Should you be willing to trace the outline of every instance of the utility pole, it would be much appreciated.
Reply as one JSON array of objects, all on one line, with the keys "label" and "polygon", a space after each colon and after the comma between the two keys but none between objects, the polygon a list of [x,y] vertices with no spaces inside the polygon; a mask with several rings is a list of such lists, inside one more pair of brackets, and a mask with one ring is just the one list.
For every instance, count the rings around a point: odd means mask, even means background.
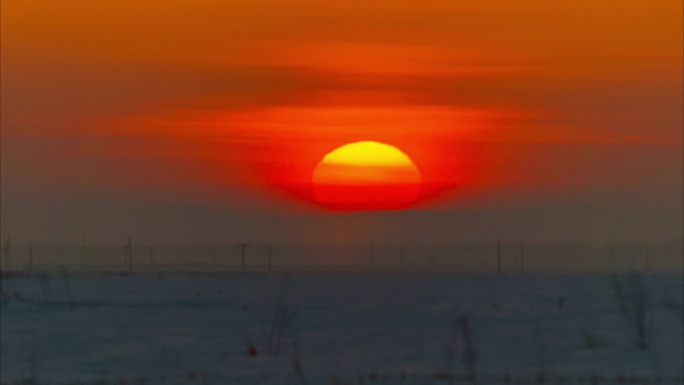
[{"label": "utility pole", "polygon": [[501,275],[501,240],[499,239],[497,239],[497,274]]},{"label": "utility pole", "polygon": [[400,248],[400,265],[403,270],[404,264],[404,245],[401,245]]},{"label": "utility pole", "polygon": [[245,272],[245,252],[248,245],[247,243],[241,243],[237,246],[239,246],[241,250],[241,274],[244,274]]},{"label": "utility pole", "polygon": [[81,242],[81,248],[80,252],[81,258],[81,264],[83,265],[84,269],[87,263],[87,259],[86,240],[86,235],[85,231],[82,231]]},{"label": "utility pole", "polygon": [[371,243],[370,252],[370,267],[373,268],[374,266],[374,254],[375,250],[374,243]]},{"label": "utility pole", "polygon": [[32,272],[33,256],[33,247],[31,244],[29,247],[29,255],[28,268],[28,272],[30,273]]},{"label": "utility pole", "polygon": [[4,271],[5,273],[9,273],[10,265],[10,261],[12,250],[11,239],[9,236],[3,248],[4,256]]},{"label": "utility pole", "polygon": [[185,263],[185,273],[189,273],[189,249],[187,246],[185,249],[184,265]]},{"label": "utility pole", "polygon": [[611,246],[609,249],[609,264],[611,273],[614,273],[614,254],[613,249]]},{"label": "utility pole", "polygon": [[131,272],[133,271],[132,252],[132,243],[131,236],[129,236],[128,239],[128,264],[129,272]]}]

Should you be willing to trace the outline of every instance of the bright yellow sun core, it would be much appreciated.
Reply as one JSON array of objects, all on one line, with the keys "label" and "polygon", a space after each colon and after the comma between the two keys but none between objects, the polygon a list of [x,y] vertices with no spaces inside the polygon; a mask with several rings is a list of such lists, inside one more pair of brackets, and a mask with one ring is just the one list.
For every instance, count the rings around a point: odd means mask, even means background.
[{"label": "bright yellow sun core", "polygon": [[411,166],[414,164],[407,155],[395,147],[382,143],[371,141],[363,141],[345,145],[338,148],[328,154],[323,158],[322,162],[332,164],[341,164],[366,167],[371,166],[381,166],[392,167]]}]

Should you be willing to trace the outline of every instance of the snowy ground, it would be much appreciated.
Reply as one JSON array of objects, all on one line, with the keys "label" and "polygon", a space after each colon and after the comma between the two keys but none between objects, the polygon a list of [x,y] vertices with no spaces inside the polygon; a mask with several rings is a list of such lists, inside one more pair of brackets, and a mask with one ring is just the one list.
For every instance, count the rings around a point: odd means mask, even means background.
[{"label": "snowy ground", "polygon": [[639,350],[635,345],[635,329],[619,309],[610,275],[483,275],[397,274],[198,275],[62,276],[3,279],[4,300],[1,309],[1,377],[4,384],[19,381],[44,383],[151,384],[203,383],[212,384],[437,384],[466,383],[465,376],[471,368],[480,383],[587,383],[682,383],[684,339],[682,307],[683,279],[682,275],[652,275],[644,277],[643,286],[647,301],[645,317],[649,348]]}]

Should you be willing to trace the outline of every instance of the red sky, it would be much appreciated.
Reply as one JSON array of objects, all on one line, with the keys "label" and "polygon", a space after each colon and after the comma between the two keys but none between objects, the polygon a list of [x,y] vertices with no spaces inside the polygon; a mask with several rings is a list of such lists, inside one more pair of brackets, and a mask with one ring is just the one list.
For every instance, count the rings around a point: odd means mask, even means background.
[{"label": "red sky", "polygon": [[[374,140],[393,144],[411,156],[424,174],[427,199],[414,208],[414,215],[441,223],[451,217],[456,228],[474,213],[510,213],[510,221],[462,237],[504,236],[596,240],[669,237],[682,235],[683,21],[682,1],[487,1],[330,1],[306,0],[192,1],[67,1],[3,0],[1,35],[2,233],[22,240],[71,241],[87,230],[94,241],[113,242],[132,231],[156,243],[177,240],[176,231],[186,235],[188,243],[248,237],[256,240],[278,231],[300,239],[282,229],[292,222],[333,223],[324,239],[329,240],[344,232],[348,217],[325,213],[307,200],[307,184],[317,161],[334,148],[351,141]],[[389,236],[431,240],[451,237],[408,222]],[[362,221],[384,223],[392,213],[374,213]],[[543,226],[526,223],[537,214],[550,217]],[[201,221],[207,210],[218,214],[211,223]],[[114,223],[102,223],[105,215],[121,215]],[[248,222],[249,230],[238,234],[232,230]],[[373,238],[372,229],[357,236]]]}]

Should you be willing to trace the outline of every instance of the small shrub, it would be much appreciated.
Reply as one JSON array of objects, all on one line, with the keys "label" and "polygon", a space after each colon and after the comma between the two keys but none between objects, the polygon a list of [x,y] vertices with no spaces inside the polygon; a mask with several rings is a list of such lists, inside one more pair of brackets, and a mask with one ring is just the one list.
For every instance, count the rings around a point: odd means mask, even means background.
[{"label": "small shrub", "polygon": [[293,351],[291,361],[294,376],[298,379],[301,385],[307,385],[308,381],[305,374],[302,363],[299,350],[299,344],[295,341],[293,344]]},{"label": "small shrub", "polygon": [[666,308],[669,312],[677,317],[682,319],[684,322],[684,304],[679,303],[674,299],[669,291],[665,291],[663,298],[663,302]]},{"label": "small shrub", "polygon": [[476,372],[477,352],[472,335],[470,327],[470,317],[464,314],[459,320],[460,330],[464,345],[463,358],[463,362],[466,372],[466,376],[469,381],[473,383],[477,382]]},{"label": "small shrub", "polygon": [[548,383],[549,381],[548,376],[545,369],[539,369],[535,375],[535,383],[539,385],[543,385]]},{"label": "small shrub", "polygon": [[590,381],[591,385],[597,385],[602,382],[603,382],[603,377],[599,375],[595,374],[592,374],[590,378]]},{"label": "small shrub", "polygon": [[592,330],[583,326],[579,328],[582,336],[583,344],[582,346],[587,349],[595,348],[603,345],[601,338]]},{"label": "small shrub", "polygon": [[651,327],[649,317],[649,306],[648,291],[640,274],[633,272],[621,279],[615,274],[612,275],[612,281],[615,298],[622,314],[630,326],[633,333],[635,346],[640,349],[647,349],[650,344],[650,335]]},{"label": "small shrub", "polygon": [[287,302],[287,288],[284,283],[279,293],[271,313],[267,317],[264,327],[263,334],[264,332],[265,354],[278,355],[280,352],[281,343],[283,338],[288,332],[293,333],[292,324],[297,314],[297,310]]}]

